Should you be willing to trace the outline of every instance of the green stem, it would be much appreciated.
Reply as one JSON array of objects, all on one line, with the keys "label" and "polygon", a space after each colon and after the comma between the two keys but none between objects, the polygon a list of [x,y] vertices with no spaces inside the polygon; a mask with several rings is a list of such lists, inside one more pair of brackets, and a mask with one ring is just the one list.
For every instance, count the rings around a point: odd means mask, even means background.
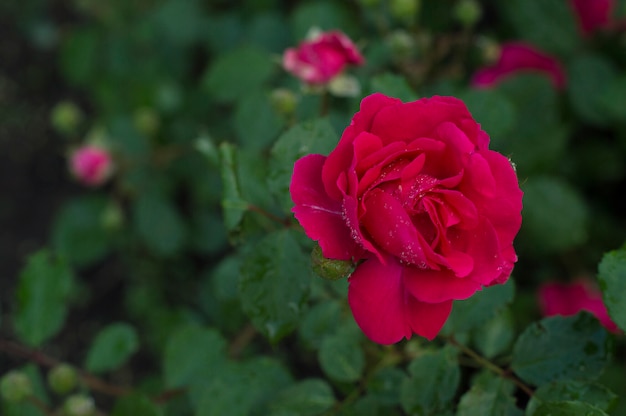
[{"label": "green stem", "polygon": [[460,343],[452,336],[446,338],[448,342],[456,347],[476,362],[480,366],[489,370],[501,377],[508,379],[514,382],[516,386],[530,397],[534,394],[533,390],[522,381],[509,371],[506,370],[493,363],[470,348]]}]

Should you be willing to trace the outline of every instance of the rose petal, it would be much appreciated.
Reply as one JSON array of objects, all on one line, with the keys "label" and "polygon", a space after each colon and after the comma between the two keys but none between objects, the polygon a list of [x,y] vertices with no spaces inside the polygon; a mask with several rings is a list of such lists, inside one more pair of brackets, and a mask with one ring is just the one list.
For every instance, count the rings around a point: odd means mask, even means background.
[{"label": "rose petal", "polygon": [[409,296],[407,306],[409,323],[413,332],[432,341],[437,335],[445,323],[451,311],[453,302],[449,301],[438,303],[429,303],[421,302]]},{"label": "rose petal", "polygon": [[438,126],[447,121],[456,120],[471,119],[471,115],[463,102],[453,97],[440,97],[436,96],[431,98],[424,98],[416,101],[384,107],[374,116],[370,131],[380,137],[385,144],[396,141],[408,141],[421,137],[432,137],[432,133]]},{"label": "rose petal", "polygon": [[379,189],[374,189],[364,197],[365,212],[361,219],[361,223],[377,244],[385,250],[402,260],[409,263],[426,265],[427,260],[422,247],[423,242],[404,208],[400,202],[392,196]]},{"label": "rose petal", "polygon": [[474,266],[472,271],[466,278],[486,286],[491,284],[500,277],[508,262],[501,256],[501,249],[496,232],[490,222],[481,217],[478,226],[471,230],[450,230],[450,241],[453,249],[466,254],[473,258],[474,262]]},{"label": "rose petal", "polygon": [[312,239],[319,241],[324,257],[342,260],[349,260],[362,257],[363,249],[352,239],[350,231],[342,216],[342,206],[340,202],[332,199],[326,193],[321,180],[321,169],[327,157],[314,154],[299,159],[295,164],[290,189],[291,195],[295,205],[292,210],[308,236]]},{"label": "rose petal", "polygon": [[374,258],[370,258],[358,266],[349,278],[348,301],[356,322],[368,338],[375,342],[386,345],[396,343],[405,337],[409,339],[412,335],[411,328],[406,319],[406,296],[402,278],[403,267],[391,258],[385,265]]},{"label": "rose petal", "polygon": [[482,287],[479,283],[467,278],[460,278],[454,275],[453,271],[442,269],[444,270],[421,269],[414,267],[406,267],[404,277],[404,282],[405,286],[411,295],[421,302],[434,303],[438,303],[451,300],[458,300],[467,299]]},{"label": "rose petal", "polygon": [[571,0],[570,3],[574,10],[579,22],[583,34],[588,35],[596,30],[607,26],[610,22],[615,4],[614,0]]},{"label": "rose petal", "polygon": [[510,161],[502,155],[494,151],[483,152],[482,155],[488,163],[494,179],[495,179],[495,192],[493,197],[485,201],[481,204],[482,212],[490,221],[497,231],[498,237],[502,246],[510,245],[519,230],[521,226],[522,218],[521,214],[523,193],[519,187],[517,176],[511,165]]}]

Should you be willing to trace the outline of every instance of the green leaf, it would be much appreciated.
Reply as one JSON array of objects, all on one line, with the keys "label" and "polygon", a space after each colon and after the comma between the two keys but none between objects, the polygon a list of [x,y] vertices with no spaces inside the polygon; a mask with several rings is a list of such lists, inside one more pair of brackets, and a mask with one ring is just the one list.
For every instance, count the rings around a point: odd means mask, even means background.
[{"label": "green leaf", "polygon": [[322,341],[337,330],[341,317],[341,305],[336,301],[331,300],[319,303],[307,310],[298,326],[298,332],[305,345],[311,348],[320,348]]},{"label": "green leaf", "polygon": [[626,110],[622,100],[625,95],[626,97],[626,76],[620,76],[609,83],[599,98],[599,102],[602,108],[606,111],[607,115],[611,121],[622,122],[626,121]]},{"label": "green leaf", "polygon": [[522,229],[521,234],[530,245],[529,249],[535,252],[553,253],[573,248],[582,245],[587,239],[588,209],[585,201],[574,187],[558,178],[545,176],[530,177],[522,186],[524,193],[524,207]]},{"label": "green leaf", "polygon": [[111,237],[104,225],[104,218],[108,205],[107,199],[101,196],[85,196],[68,201],[62,208],[55,218],[52,230],[52,243],[55,250],[70,262],[79,266],[84,266],[101,259],[109,251],[111,244]]},{"label": "green leaf", "polygon": [[256,328],[272,341],[276,342],[294,329],[299,321],[308,295],[310,284],[309,259],[302,251],[292,230],[274,231],[252,247],[245,257],[241,270],[240,281],[240,297],[244,311],[251,319]]},{"label": "green leaf", "polygon": [[266,91],[250,92],[238,102],[234,117],[234,127],[240,143],[245,147],[249,149],[260,150],[265,148],[274,141],[283,127],[284,121],[276,112],[270,102],[269,95]]},{"label": "green leaf", "polygon": [[181,216],[172,202],[163,195],[158,192],[146,192],[139,195],[134,207],[134,220],[136,228],[144,243],[153,253],[162,256],[173,256],[181,250],[185,242],[187,230]]},{"label": "green leaf", "polygon": [[248,208],[248,203],[241,197],[241,190],[237,173],[237,154],[236,147],[229,143],[225,142],[220,145],[221,172],[223,191],[222,207],[224,218],[224,223],[228,231],[234,231],[239,225],[245,212]]},{"label": "green leaf", "polygon": [[69,296],[74,284],[73,274],[64,261],[55,257],[46,250],[41,250],[30,256],[20,275],[16,294],[17,306],[14,317],[14,326],[17,334],[22,341],[31,346],[37,347],[54,335],[61,329],[66,317]]},{"label": "green leaf", "polygon": [[440,414],[451,407],[451,401],[456,393],[460,380],[460,370],[457,360],[456,351],[452,348],[444,348],[436,351],[427,351],[412,361],[408,367],[409,377],[404,379],[401,386],[400,397],[402,408],[408,413],[418,415],[429,415]]},{"label": "green leaf", "polygon": [[153,13],[151,17],[159,33],[165,39],[175,44],[180,48],[200,38],[203,33],[203,26],[204,22],[202,18],[205,15],[197,0],[168,0],[170,1],[160,2]]},{"label": "green leaf", "polygon": [[591,314],[582,312],[577,315],[567,317],[557,316],[546,318],[528,327],[519,337],[514,347],[511,367],[516,374],[525,381],[538,386],[554,381],[569,379],[582,380],[593,380],[600,375],[608,361],[609,355],[609,337],[605,330]]},{"label": "green leaf", "polygon": [[496,4],[501,7],[506,19],[520,36],[524,39],[546,51],[564,54],[570,53],[576,50],[580,42],[580,34],[573,10],[568,3],[561,0],[528,1],[524,0],[511,0]]},{"label": "green leaf", "polygon": [[608,123],[610,114],[606,108],[608,98],[605,95],[616,78],[618,71],[610,61],[600,55],[586,54],[578,56],[572,60],[568,66],[568,95],[574,110],[583,120],[593,124],[602,126]]},{"label": "green leaf", "polygon": [[264,357],[259,357],[242,363],[229,363],[204,386],[197,390],[196,397],[198,404],[197,416],[220,416],[224,415],[235,416],[262,415],[266,414],[265,408],[273,399],[274,394],[279,390],[291,384],[292,379],[285,367],[278,361]]},{"label": "green leaf", "polygon": [[538,407],[545,402],[578,401],[591,404],[599,409],[607,412],[613,408],[617,401],[618,396],[603,386],[595,383],[586,383],[568,380],[546,384],[537,389],[527,406],[526,415],[533,415]]},{"label": "green leaf", "polygon": [[314,416],[319,415],[332,407],[336,401],[331,388],[324,380],[318,379],[305,379],[294,384],[280,391],[268,407],[271,409],[270,416],[296,415],[299,416]]},{"label": "green leaf", "polygon": [[86,368],[93,373],[100,373],[116,369],[128,360],[132,354],[138,350],[139,346],[138,337],[134,328],[128,324],[124,323],[115,323],[107,326],[98,333],[93,341],[86,358]]},{"label": "green leaf", "polygon": [[515,385],[510,381],[501,377],[485,371],[474,377],[471,388],[461,397],[456,416],[520,416],[524,413],[520,409],[516,407],[516,400],[513,394],[515,390]]},{"label": "green leaf", "polygon": [[385,71],[385,73],[372,77],[370,87],[371,93],[379,92],[389,96],[397,98],[405,102],[413,101],[419,98],[408,83],[405,77]]},{"label": "green leaf", "polygon": [[363,351],[360,347],[357,339],[352,338],[343,333],[325,337],[322,341],[318,356],[321,367],[325,374],[331,379],[342,382],[354,382],[360,379],[365,366],[365,357]]},{"label": "green leaf", "polygon": [[512,344],[515,333],[514,324],[513,326],[514,319],[509,309],[504,309],[498,313],[482,325],[474,329],[472,336],[474,343],[481,354],[487,358],[492,358],[507,351]]},{"label": "green leaf", "polygon": [[275,66],[271,56],[266,52],[251,46],[243,46],[220,55],[212,64],[204,75],[203,84],[215,100],[226,102],[235,101],[248,95],[252,92],[259,89],[271,76]]},{"label": "green leaf", "polygon": [[207,378],[219,372],[225,363],[226,351],[226,342],[216,330],[203,328],[198,326],[186,326],[180,328],[168,339],[163,358],[163,370],[165,383],[168,388],[180,387],[190,384],[201,382]]},{"label": "green leaf", "polygon": [[603,294],[603,300],[612,319],[618,327],[626,331],[626,303],[624,300],[624,294],[626,294],[626,248],[609,252],[604,255],[598,267],[598,278]]},{"label": "green leaf", "polygon": [[149,398],[143,395],[135,394],[120,397],[115,403],[111,416],[161,416],[163,413],[160,407],[159,407]]},{"label": "green leaf", "polygon": [[394,406],[400,404],[400,394],[402,382],[405,377],[403,371],[395,367],[384,367],[373,374],[367,381],[367,391],[370,396],[383,406]]},{"label": "green leaf", "polygon": [[278,197],[282,207],[286,212],[290,211],[293,205],[289,190],[294,164],[298,159],[309,154],[320,154],[327,155],[337,144],[339,137],[327,119],[317,119],[313,121],[295,125],[279,137],[271,150],[270,169],[268,180],[269,190]]},{"label": "green leaf", "polygon": [[480,90],[472,89],[459,97],[464,101],[476,121],[480,124],[482,129],[490,136],[492,143],[490,147],[499,151],[506,151],[499,148],[500,144],[509,140],[508,135],[517,121],[517,115],[515,107],[509,98],[497,89],[484,89]]},{"label": "green leaf", "polygon": [[481,326],[487,321],[494,317],[498,311],[502,310],[513,299],[515,290],[513,279],[509,279],[509,281],[503,285],[496,285],[482,289],[469,299],[454,302],[453,309],[442,331],[445,334],[454,334],[471,330]]},{"label": "green leaf", "polygon": [[530,414],[530,416],[608,416],[608,414],[594,406],[588,403],[573,401],[558,401],[556,402],[547,402],[538,406],[534,413]]}]

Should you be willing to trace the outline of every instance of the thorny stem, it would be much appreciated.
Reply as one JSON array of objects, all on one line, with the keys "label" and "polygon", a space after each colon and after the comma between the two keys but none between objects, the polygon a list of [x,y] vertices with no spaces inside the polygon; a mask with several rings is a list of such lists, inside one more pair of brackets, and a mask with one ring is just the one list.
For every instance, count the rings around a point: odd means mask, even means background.
[{"label": "thorny stem", "polygon": [[[50,368],[61,364],[60,360],[50,357],[39,351],[30,349],[17,343],[2,339],[0,339],[0,351],[10,355],[23,358],[42,366]],[[118,397],[131,393],[130,387],[122,387],[108,383],[84,371],[79,371],[79,376],[81,381],[92,390],[111,396]]]},{"label": "thorny stem", "polygon": [[470,348],[460,343],[452,336],[446,338],[449,343],[455,346],[481,366],[491,371],[499,376],[513,381],[517,387],[530,397],[534,395],[533,390],[522,381],[509,371],[502,368],[483,357]]},{"label": "thorny stem", "polygon": [[[62,362],[36,350],[30,349],[17,343],[8,340],[0,339],[0,351],[9,355],[26,359],[41,366],[51,368]],[[79,371],[79,376],[82,383],[92,390],[109,396],[118,397],[124,396],[132,393],[134,388],[128,387],[122,387],[108,383],[84,371]],[[152,398],[154,403],[161,404],[177,397],[186,391],[181,388],[164,391]],[[35,397],[31,395],[29,401],[47,415],[52,413],[45,404]]]},{"label": "thorny stem", "polygon": [[264,209],[252,204],[249,204],[248,207],[249,210],[260,214],[271,220],[279,223],[287,227],[291,226],[291,221],[287,218],[281,218],[265,210]]}]

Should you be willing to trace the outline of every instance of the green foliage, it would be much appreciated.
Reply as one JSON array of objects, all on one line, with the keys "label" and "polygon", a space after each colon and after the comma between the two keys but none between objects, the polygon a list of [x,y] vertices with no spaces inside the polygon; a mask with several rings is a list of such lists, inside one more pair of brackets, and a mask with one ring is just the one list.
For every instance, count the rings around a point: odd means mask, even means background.
[{"label": "green foliage", "polygon": [[56,251],[69,261],[79,266],[86,265],[102,259],[110,250],[112,242],[111,230],[107,229],[105,221],[109,202],[102,196],[84,196],[67,203],[58,214],[53,226],[52,235],[52,244]]},{"label": "green foliage", "polygon": [[460,370],[457,360],[455,348],[444,348],[436,351],[426,351],[410,363],[408,367],[409,376],[403,380],[400,391],[402,408],[409,414],[424,415],[430,415],[441,414],[450,408],[451,400],[455,395],[460,382]]},{"label": "green foliage", "polygon": [[39,346],[53,336],[62,328],[67,312],[67,303],[73,287],[73,275],[71,270],[64,261],[44,249],[31,255],[20,277],[17,293],[17,308],[14,319],[15,328],[20,339],[32,346]]},{"label": "green foliage", "polygon": [[99,373],[115,369],[126,362],[130,356],[138,350],[138,337],[134,328],[128,324],[124,323],[114,323],[107,326],[98,333],[95,337],[92,345],[88,352],[85,365],[88,370],[95,373]]},{"label": "green foliage", "polygon": [[595,318],[584,311],[575,316],[567,317],[557,316],[543,319],[539,322],[533,324],[524,331],[514,346],[511,367],[523,380],[538,386],[551,382],[569,379],[582,380],[594,380],[599,376],[608,362],[610,349],[608,334]]},{"label": "green foliage", "polygon": [[244,310],[258,329],[273,342],[276,342],[291,332],[299,321],[304,309],[310,285],[310,274],[304,272],[309,266],[308,258],[301,250],[293,231],[286,230],[273,232],[251,247],[243,260],[239,285],[241,302]]},{"label": "green foliage", "polygon": [[623,297],[626,292],[626,249],[622,248],[605,254],[598,267],[598,275],[599,281],[602,287],[603,298],[609,313],[614,322],[624,331],[626,327],[626,307],[623,301]]},{"label": "green foliage", "polygon": [[458,408],[457,416],[466,416],[481,415],[488,416],[492,415],[515,416],[520,416],[524,413],[515,405],[516,399],[512,396],[515,389],[514,384],[510,381],[501,378],[487,372],[482,372],[473,379],[471,388],[461,397]]},{"label": "green foliage", "polygon": [[525,219],[522,232],[528,234],[528,239],[534,242],[533,250],[540,250],[544,252],[556,252],[576,247],[582,245],[588,237],[588,209],[585,201],[575,188],[563,181],[552,177],[535,177],[530,179],[523,185],[525,205],[524,209]]},{"label": "green foliage", "polygon": [[318,415],[329,409],[334,405],[336,401],[331,388],[324,380],[311,378],[300,381],[280,391],[275,397],[269,407],[271,416],[289,416],[293,415],[310,416]]}]

